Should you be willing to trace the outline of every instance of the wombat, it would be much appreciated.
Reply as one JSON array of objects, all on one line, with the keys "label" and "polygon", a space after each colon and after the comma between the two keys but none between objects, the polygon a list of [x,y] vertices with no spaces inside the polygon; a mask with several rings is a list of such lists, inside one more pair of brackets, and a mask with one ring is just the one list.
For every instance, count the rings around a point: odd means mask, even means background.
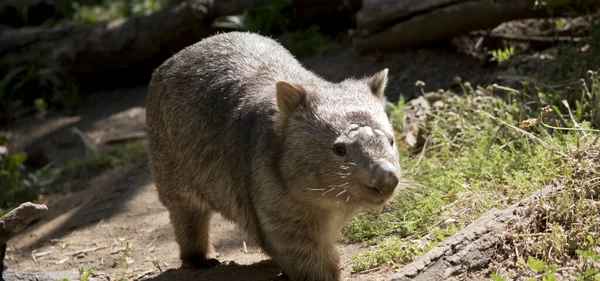
[{"label": "wombat", "polygon": [[181,50],[154,70],[149,86],[147,105],[147,121],[149,136],[149,159],[151,174],[157,188],[160,200],[168,210],[180,251],[182,268],[196,269],[217,266],[219,261],[206,257],[212,248],[209,238],[209,220],[214,211],[234,222],[277,263],[290,280],[341,280],[336,244],[338,235],[345,223],[361,209],[380,206],[391,198],[398,184],[401,170],[394,132],[384,109],[388,70],[384,69],[369,77],[351,78],[335,83],[327,81],[303,67],[292,54],[274,39],[253,33],[236,31],[213,35]]}]

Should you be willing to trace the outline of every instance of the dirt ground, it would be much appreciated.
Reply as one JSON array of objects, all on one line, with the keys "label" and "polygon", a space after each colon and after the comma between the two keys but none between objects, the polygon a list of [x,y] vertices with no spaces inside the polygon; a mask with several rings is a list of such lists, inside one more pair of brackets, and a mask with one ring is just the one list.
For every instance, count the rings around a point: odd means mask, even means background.
[{"label": "dirt ground", "polygon": [[[156,189],[151,180],[145,158],[91,175],[84,180],[61,183],[60,192],[48,206],[50,210],[35,224],[9,242],[6,262],[10,270],[33,271],[56,271],[95,268],[96,272],[108,273],[111,279],[122,274],[125,242],[132,243],[130,254],[132,260],[124,274],[130,280],[270,280],[280,272],[276,265],[250,245],[244,246],[244,234],[217,214],[211,221],[211,237],[217,252],[217,258],[223,263],[234,262],[238,265],[225,265],[209,270],[195,272],[179,270],[178,250],[166,210],[157,199]],[[431,91],[450,87],[455,76],[467,77],[474,85],[491,83],[498,68],[485,67],[483,62],[442,49],[428,49],[408,50],[391,54],[375,54],[359,57],[347,46],[329,58],[313,57],[302,60],[306,66],[327,79],[338,81],[348,76],[369,75],[385,67],[390,69],[389,99],[395,102],[400,96],[413,97],[419,90],[414,86],[415,80],[424,80]],[[21,151],[29,144],[45,137],[55,130],[74,125],[88,135],[96,144],[102,145],[104,139],[134,131],[145,131],[145,112],[146,86],[90,94],[77,111],[69,115],[51,113],[46,120],[41,122],[33,119],[23,120],[5,130],[9,133],[9,151]],[[383,267],[361,274],[351,274],[352,256],[368,249],[365,245],[339,243],[339,248],[345,280],[385,280],[394,272],[391,268]]]}]

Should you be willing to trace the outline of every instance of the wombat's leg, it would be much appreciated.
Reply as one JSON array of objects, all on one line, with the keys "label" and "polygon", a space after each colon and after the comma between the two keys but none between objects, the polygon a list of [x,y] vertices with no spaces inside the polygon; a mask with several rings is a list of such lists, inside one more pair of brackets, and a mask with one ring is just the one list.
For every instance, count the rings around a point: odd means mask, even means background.
[{"label": "wombat's leg", "polygon": [[207,254],[214,249],[209,240],[209,227],[212,211],[206,207],[196,208],[193,209],[188,206],[171,205],[169,210],[171,221],[175,231],[175,237],[180,249],[180,258],[182,262],[181,268],[188,269],[197,269],[210,268],[219,265],[218,259],[208,259]]},{"label": "wombat's leg", "polygon": [[308,281],[340,281],[339,257],[334,243],[328,243],[322,240],[318,237],[308,237],[305,229],[297,229],[293,235],[290,231],[283,231],[285,235],[270,235],[270,243],[274,249],[273,257],[283,269],[284,274],[291,280],[295,281],[299,280]]}]

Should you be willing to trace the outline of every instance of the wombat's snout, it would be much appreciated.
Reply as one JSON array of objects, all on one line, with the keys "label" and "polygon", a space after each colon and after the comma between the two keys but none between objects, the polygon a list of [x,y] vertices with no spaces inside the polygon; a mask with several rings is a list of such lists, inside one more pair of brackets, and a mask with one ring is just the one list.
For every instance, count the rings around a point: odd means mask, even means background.
[{"label": "wombat's snout", "polygon": [[398,184],[401,170],[388,161],[383,159],[378,159],[372,166],[372,176],[371,183],[370,187],[377,189],[381,193],[385,195],[392,194]]}]

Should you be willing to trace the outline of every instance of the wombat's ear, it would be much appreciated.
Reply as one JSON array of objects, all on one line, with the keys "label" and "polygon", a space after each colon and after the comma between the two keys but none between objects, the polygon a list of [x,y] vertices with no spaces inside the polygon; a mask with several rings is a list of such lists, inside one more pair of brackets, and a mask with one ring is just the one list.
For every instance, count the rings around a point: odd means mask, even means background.
[{"label": "wombat's ear", "polygon": [[367,79],[367,83],[371,89],[372,93],[383,100],[385,97],[384,92],[387,85],[388,69],[389,68],[385,68]]},{"label": "wombat's ear", "polygon": [[291,113],[299,107],[304,102],[306,95],[306,90],[300,85],[283,81],[276,82],[276,94],[277,106],[279,110],[283,115],[287,115]]}]

